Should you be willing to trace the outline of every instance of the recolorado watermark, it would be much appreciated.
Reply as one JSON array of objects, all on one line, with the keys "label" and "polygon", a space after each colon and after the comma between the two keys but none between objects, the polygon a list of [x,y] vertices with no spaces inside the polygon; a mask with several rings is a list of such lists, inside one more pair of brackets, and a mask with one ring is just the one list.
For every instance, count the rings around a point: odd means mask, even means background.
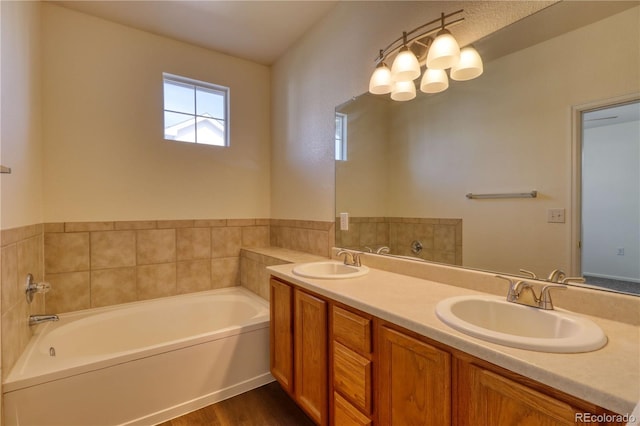
[{"label": "recolorado watermark", "polygon": [[575,413],[575,417],[574,421],[577,423],[621,423],[636,424],[637,420],[633,414],[597,414],[586,412],[582,413]]}]

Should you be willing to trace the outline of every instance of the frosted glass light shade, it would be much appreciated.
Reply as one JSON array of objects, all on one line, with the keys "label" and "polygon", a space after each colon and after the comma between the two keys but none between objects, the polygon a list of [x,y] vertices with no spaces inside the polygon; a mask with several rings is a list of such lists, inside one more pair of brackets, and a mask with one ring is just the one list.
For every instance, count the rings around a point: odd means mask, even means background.
[{"label": "frosted glass light shade", "polygon": [[460,56],[460,49],[458,43],[448,30],[441,30],[433,42],[429,50],[426,63],[428,68],[435,69],[447,69],[458,63]]},{"label": "frosted glass light shade", "polygon": [[411,81],[398,81],[394,83],[394,87],[391,93],[391,98],[396,101],[407,101],[416,98],[416,91],[415,84]]},{"label": "frosted glass light shade", "polygon": [[467,46],[461,50],[459,62],[451,68],[450,75],[453,80],[462,81],[470,80],[479,76],[483,73],[483,63],[481,58],[477,51],[472,46]]},{"label": "frosted glass light shade", "polygon": [[393,82],[391,76],[391,71],[383,61],[377,66],[372,75],[370,79],[369,88],[369,92],[373,94],[386,94],[391,92],[393,87]]},{"label": "frosted glass light shade", "polygon": [[415,55],[405,45],[399,52],[392,65],[391,71],[392,79],[397,82],[400,81],[412,81],[420,76],[420,65]]},{"label": "frosted glass light shade", "polygon": [[420,86],[420,91],[427,93],[436,93],[441,92],[447,89],[449,85],[447,74],[444,70],[436,69],[431,69],[427,68],[422,78]]}]

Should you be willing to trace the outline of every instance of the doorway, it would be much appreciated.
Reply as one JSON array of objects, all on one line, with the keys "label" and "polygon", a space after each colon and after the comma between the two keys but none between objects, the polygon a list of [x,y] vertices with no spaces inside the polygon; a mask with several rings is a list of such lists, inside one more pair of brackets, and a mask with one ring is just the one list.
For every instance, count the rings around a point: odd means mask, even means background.
[{"label": "doorway", "polygon": [[578,111],[579,133],[579,203],[575,206],[579,208],[580,224],[577,246],[579,250],[578,273],[586,278],[586,284],[605,289],[640,295],[640,99],[636,99],[587,107]]}]

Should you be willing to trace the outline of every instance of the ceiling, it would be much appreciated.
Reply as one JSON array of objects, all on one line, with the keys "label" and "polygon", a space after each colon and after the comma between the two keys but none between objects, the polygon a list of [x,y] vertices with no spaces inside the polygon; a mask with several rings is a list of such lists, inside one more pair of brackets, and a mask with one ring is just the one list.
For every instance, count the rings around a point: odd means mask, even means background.
[{"label": "ceiling", "polygon": [[267,65],[272,64],[309,29],[326,15],[336,4],[338,0],[302,1],[194,1],[190,0],[166,1],[50,1],[56,4],[118,23],[213,50]]},{"label": "ceiling", "polygon": [[[288,49],[342,0],[90,0],[47,0],[55,4],[114,22],[266,65],[271,65]],[[637,1],[565,1],[551,0],[519,1],[444,1],[430,0],[420,2],[420,8],[426,16],[436,15],[443,10],[452,10],[452,5],[465,10],[465,19],[473,24],[456,28],[456,37],[462,45],[474,43],[485,61],[528,46],[567,31],[636,5]],[[520,32],[513,32],[506,36],[501,33],[510,31],[511,25],[525,17],[529,17],[527,26],[518,25]],[[392,0],[400,5],[402,1]]]}]

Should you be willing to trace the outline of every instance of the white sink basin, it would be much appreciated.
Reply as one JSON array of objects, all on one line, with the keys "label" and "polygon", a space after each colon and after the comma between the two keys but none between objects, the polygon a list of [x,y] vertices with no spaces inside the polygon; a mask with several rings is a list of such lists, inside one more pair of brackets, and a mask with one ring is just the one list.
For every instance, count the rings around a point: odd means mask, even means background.
[{"label": "white sink basin", "polygon": [[466,334],[491,342],[518,348],[544,352],[568,353],[587,352],[599,349],[607,343],[607,338],[601,328],[591,320],[564,310],[544,310],[508,302],[501,296],[462,296],[445,299],[437,304],[436,311],[438,318],[451,327]]},{"label": "white sink basin", "polygon": [[369,272],[369,268],[365,266],[355,267],[357,266],[346,265],[340,261],[324,261],[320,262],[306,263],[293,267],[293,273],[299,276],[310,278],[323,279],[342,279],[359,277],[365,275]]}]

